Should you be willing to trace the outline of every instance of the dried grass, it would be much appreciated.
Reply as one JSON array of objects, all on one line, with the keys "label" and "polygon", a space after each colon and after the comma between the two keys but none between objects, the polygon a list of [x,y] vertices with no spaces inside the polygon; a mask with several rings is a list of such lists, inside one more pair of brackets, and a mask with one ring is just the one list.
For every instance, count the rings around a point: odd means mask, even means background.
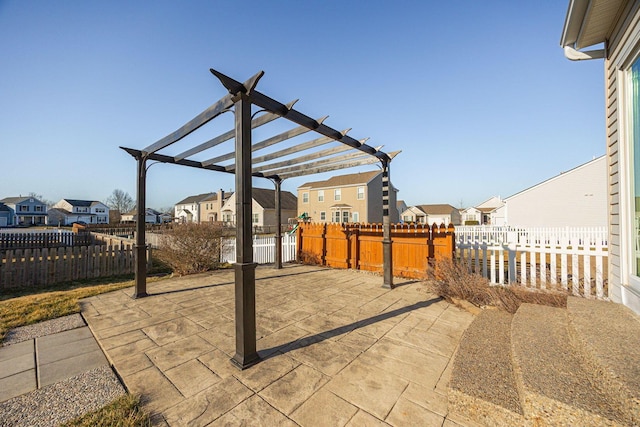
[{"label": "dried grass", "polygon": [[437,267],[436,278],[430,282],[431,290],[448,301],[464,300],[478,307],[495,307],[514,314],[522,303],[531,303],[556,307],[566,307],[567,292],[560,289],[535,289],[527,288],[517,285],[508,285],[502,286],[490,284],[489,280],[475,273],[471,273],[462,265],[453,261],[447,260],[438,263]]}]

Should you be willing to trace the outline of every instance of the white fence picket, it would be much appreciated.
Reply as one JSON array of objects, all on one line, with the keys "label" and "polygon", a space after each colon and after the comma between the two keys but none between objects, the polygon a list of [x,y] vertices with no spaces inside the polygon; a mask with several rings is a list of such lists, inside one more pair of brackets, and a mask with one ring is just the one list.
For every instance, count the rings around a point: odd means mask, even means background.
[{"label": "white fence picket", "polygon": [[518,283],[528,287],[553,288],[559,283],[566,290],[571,282],[570,291],[575,295],[581,295],[588,298],[607,299],[606,284],[603,271],[608,253],[606,227],[594,228],[546,228],[514,229],[507,227],[456,227],[456,247],[459,255],[469,269],[478,272],[495,284]]},{"label": "white fence picket", "polygon": [[[262,264],[275,263],[275,237],[271,236],[265,236],[263,237],[255,235],[253,239],[253,258],[255,263]],[[296,260],[296,235],[283,234],[282,239],[282,262],[290,262]],[[236,239],[225,239],[223,243],[223,249],[221,252],[221,262],[236,263]]]}]

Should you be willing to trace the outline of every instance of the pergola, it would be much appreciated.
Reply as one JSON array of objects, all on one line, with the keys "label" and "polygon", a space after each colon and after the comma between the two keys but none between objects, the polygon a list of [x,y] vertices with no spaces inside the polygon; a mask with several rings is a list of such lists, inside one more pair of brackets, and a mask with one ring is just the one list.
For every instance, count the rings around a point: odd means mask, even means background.
[{"label": "pergola", "polygon": [[[381,163],[383,178],[383,287],[393,288],[392,265],[392,247],[389,212],[389,184],[390,162],[400,151],[387,153],[365,144],[366,140],[357,140],[347,135],[348,130],[338,131],[322,123],[326,118],[314,119],[294,109],[295,100],[285,105],[254,89],[264,72],[259,72],[243,84],[211,68],[212,73],[228,91],[226,95],[174,132],[141,150],[121,147],[137,160],[137,215],[135,251],[136,255],[135,298],[147,297],[146,282],[146,257],[145,226],[147,161],[151,161],[235,174],[236,208],[236,244],[235,283],[236,352],[231,361],[240,369],[248,368],[260,360],[256,348],[255,291],[255,264],[253,260],[252,235],[252,177],[268,178],[275,186],[276,223],[281,224],[280,194],[283,179],[332,171],[364,165]],[[235,128],[190,148],[177,155],[167,155],[160,152],[224,113],[233,110]],[[252,144],[252,130],[280,118],[293,122],[298,126]],[[255,157],[253,152],[284,142],[311,131],[316,138]],[[193,156],[234,139],[234,149],[224,154],[219,154],[206,160],[195,160]],[[282,268],[282,246],[281,231],[279,225],[276,229],[276,247],[275,268]],[[338,142],[337,146],[321,147]],[[253,105],[258,108],[252,114]]]}]

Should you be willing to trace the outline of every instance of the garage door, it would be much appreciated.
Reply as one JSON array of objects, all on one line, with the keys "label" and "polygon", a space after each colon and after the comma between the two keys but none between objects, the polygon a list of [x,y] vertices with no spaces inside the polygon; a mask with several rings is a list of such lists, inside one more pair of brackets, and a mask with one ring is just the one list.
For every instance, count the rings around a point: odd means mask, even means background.
[{"label": "garage door", "polygon": [[7,225],[7,218],[5,217],[0,217],[0,227],[6,227]]}]

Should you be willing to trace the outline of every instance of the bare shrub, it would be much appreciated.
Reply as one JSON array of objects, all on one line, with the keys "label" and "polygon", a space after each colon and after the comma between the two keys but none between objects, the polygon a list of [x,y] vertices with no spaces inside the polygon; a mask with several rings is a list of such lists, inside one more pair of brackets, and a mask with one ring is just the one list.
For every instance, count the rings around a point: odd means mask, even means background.
[{"label": "bare shrub", "polygon": [[220,257],[224,242],[224,230],[221,225],[210,223],[197,224],[193,223],[186,223],[165,232],[160,248],[156,255],[160,260],[171,267],[174,272],[179,275],[185,275],[199,273],[219,268],[221,266]]},{"label": "bare shrub", "polygon": [[452,260],[443,260],[438,262],[436,275],[437,279],[430,282],[433,292],[451,302],[455,300],[465,300],[479,307],[490,306],[495,307],[514,314],[522,303],[532,303],[557,307],[566,307],[567,293],[563,291],[532,289],[514,285],[499,286],[490,284],[489,280],[478,274],[469,272],[465,266]]}]

